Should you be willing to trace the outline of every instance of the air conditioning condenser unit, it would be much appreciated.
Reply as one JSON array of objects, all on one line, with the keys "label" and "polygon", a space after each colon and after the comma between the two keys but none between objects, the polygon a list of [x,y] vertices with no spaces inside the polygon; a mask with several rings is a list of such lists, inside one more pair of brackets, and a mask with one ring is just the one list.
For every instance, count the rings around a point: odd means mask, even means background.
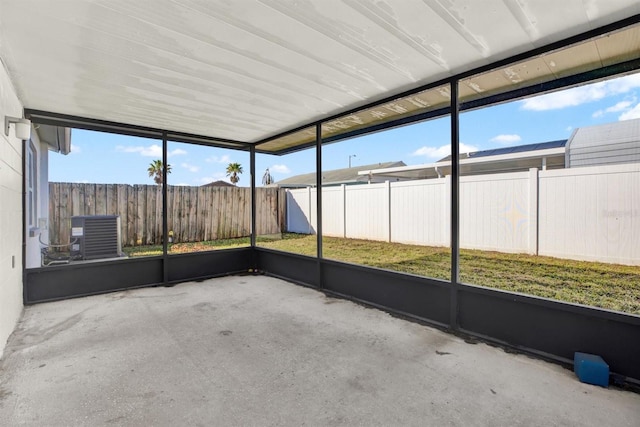
[{"label": "air conditioning condenser unit", "polygon": [[93,216],[75,216],[71,217],[71,239],[76,241],[71,245],[71,255],[72,259],[90,260],[95,259],[114,258],[123,256],[122,251],[120,229],[120,216],[116,215],[97,215]]}]

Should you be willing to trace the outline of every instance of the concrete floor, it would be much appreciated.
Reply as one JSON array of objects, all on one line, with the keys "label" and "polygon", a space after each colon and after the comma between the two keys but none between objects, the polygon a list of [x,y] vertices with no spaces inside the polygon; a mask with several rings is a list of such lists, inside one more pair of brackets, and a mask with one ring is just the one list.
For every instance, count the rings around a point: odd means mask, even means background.
[{"label": "concrete floor", "polygon": [[148,288],[27,307],[0,363],[0,425],[60,425],[105,425],[307,425],[532,426],[640,426],[640,394],[581,384],[568,369],[481,344],[469,344],[454,336],[342,300],[333,299],[315,291],[269,277],[235,276],[194,283],[186,283],[170,288]]}]

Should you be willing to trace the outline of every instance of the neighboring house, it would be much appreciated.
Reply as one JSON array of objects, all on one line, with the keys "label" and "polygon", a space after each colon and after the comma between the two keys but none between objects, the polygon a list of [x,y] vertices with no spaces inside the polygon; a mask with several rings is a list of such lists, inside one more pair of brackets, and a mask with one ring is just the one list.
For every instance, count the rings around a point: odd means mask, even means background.
[{"label": "neighboring house", "polygon": [[65,155],[71,153],[71,129],[46,125],[32,126],[31,139],[25,142],[25,202],[26,268],[41,267],[41,242],[49,243],[48,238],[49,194],[48,176],[49,150]]},{"label": "neighboring house", "polygon": [[[374,169],[402,167],[407,166],[403,161],[393,161],[391,162],[379,163],[340,169],[323,171],[322,174],[322,184],[329,186],[345,184],[348,185],[361,184],[369,182],[368,177],[358,174],[363,171],[367,171]],[[269,185],[272,187],[289,188],[312,187],[317,185],[316,173],[308,173],[290,177]],[[371,181],[374,182],[383,182],[381,181]]]},{"label": "neighboring house", "polygon": [[629,120],[609,123],[602,125],[579,128],[575,130],[567,145],[566,167],[590,166],[640,162],[640,119]]},{"label": "neighboring house", "polygon": [[202,185],[202,187],[235,187],[235,185],[228,182],[222,180],[218,180],[213,182]]},{"label": "neighboring house", "polygon": [[[592,166],[640,162],[640,119],[609,123],[576,129],[568,140],[561,140],[503,148],[492,149],[459,154],[460,176],[503,173],[525,171],[534,168],[545,170],[584,166]],[[434,163],[396,167],[376,168],[358,172],[362,179],[371,178],[372,182],[426,179],[443,177],[451,174],[451,155]]]}]

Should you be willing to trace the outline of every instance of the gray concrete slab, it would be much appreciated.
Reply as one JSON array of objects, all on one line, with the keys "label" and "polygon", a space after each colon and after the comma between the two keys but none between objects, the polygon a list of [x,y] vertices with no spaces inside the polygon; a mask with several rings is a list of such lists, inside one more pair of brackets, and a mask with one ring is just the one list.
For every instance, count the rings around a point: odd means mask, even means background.
[{"label": "gray concrete slab", "polygon": [[235,276],[194,283],[186,283],[170,288],[148,288],[27,307],[0,364],[0,425],[144,425],[306,425],[533,426],[640,426],[640,394],[581,384],[568,369],[482,344],[472,345],[444,332],[393,317],[381,311],[326,297],[321,293],[269,277]]}]

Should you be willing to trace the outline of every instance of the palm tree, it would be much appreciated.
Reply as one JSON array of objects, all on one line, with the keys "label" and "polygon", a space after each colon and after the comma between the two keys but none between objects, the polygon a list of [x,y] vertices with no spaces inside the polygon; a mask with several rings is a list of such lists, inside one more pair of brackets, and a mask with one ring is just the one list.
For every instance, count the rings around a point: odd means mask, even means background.
[{"label": "palm tree", "polygon": [[[153,177],[154,182],[158,185],[163,185],[163,164],[162,160],[154,160],[150,165],[147,171],[148,171],[149,177]],[[167,164],[166,171],[168,175],[171,171],[171,165]]]},{"label": "palm tree", "polygon": [[273,177],[270,173],[269,168],[267,168],[262,178],[262,182],[264,186],[271,184],[275,182],[274,178]]},{"label": "palm tree", "polygon": [[243,173],[243,171],[242,166],[238,163],[230,163],[227,167],[226,172],[226,176],[230,177],[230,181],[235,185],[240,179],[239,175]]}]

